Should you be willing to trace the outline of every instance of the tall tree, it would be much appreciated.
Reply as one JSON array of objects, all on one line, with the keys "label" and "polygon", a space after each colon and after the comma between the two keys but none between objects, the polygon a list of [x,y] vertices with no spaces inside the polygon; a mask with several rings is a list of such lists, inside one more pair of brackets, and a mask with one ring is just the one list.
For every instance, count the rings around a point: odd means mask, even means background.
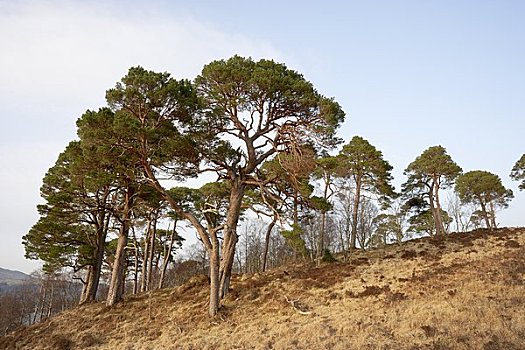
[{"label": "tall tree", "polygon": [[[281,233],[296,255],[306,256],[306,246],[304,240],[304,232],[301,222],[304,217],[308,215],[306,209],[322,204],[321,198],[311,198],[314,188],[310,183],[310,179],[316,167],[316,156],[314,148],[309,145],[303,145],[292,150],[280,153],[274,158],[264,163],[257,175],[261,185],[256,195],[260,197],[260,203],[272,212],[271,216],[274,221],[280,220],[281,225],[287,221],[291,226],[291,230],[282,230]],[[268,242],[271,226],[267,234]]]},{"label": "tall tree", "polygon": [[127,255],[126,248],[128,244],[128,238],[132,223],[132,212],[137,198],[140,194],[140,185],[139,180],[142,176],[138,157],[133,152],[124,152],[118,146],[125,148],[134,142],[127,132],[130,128],[131,121],[116,114],[107,108],[103,108],[98,111],[87,111],[77,122],[78,132],[84,152],[90,155],[90,159],[97,159],[100,167],[106,169],[114,177],[113,181],[116,188],[115,197],[115,204],[112,209],[113,216],[120,223],[116,251],[106,303],[109,307],[123,299]]},{"label": "tall tree", "polygon": [[75,272],[87,269],[84,290],[80,302],[83,303],[95,300],[98,288],[104,253],[104,246],[111,214],[108,209],[110,198],[113,191],[111,176],[100,167],[97,159],[90,158],[84,151],[79,140],[70,143],[44,178],[41,193],[46,203],[38,206],[38,210],[41,216],[38,222],[23,239],[26,250],[26,255],[30,258],[38,258],[44,261],[44,270],[49,273],[64,267],[71,267]]},{"label": "tall tree", "polygon": [[317,166],[313,174],[315,178],[321,180],[322,184],[322,202],[318,203],[321,214],[321,224],[318,242],[318,251],[317,258],[321,258],[325,248],[324,243],[325,243],[326,219],[327,214],[333,207],[330,201],[335,192],[334,179],[337,173],[338,163],[337,157],[325,155],[325,156],[318,158],[316,162]]},{"label": "tall tree", "polygon": [[376,193],[384,197],[395,196],[394,189],[390,183],[392,179],[391,173],[392,167],[383,157],[382,152],[378,150],[366,140],[359,136],[354,136],[348,144],[344,145],[342,150],[338,156],[340,174],[344,177],[351,178],[355,186],[352,222],[350,249],[355,249],[357,236],[358,222],[358,218],[360,207],[360,203],[363,191]]},{"label": "tall tree", "polygon": [[226,149],[231,156],[225,159],[223,155],[213,150],[206,155],[206,160],[215,170],[220,178],[224,178],[231,183],[230,200],[222,250],[220,292],[222,296],[227,292],[230,280],[235,248],[238,236],[236,231],[242,199],[247,186],[258,185],[254,175],[264,162],[279,152],[290,151],[308,143],[330,147],[334,145],[336,129],[345,116],[337,102],[318,94],[310,83],[300,74],[287,68],[284,64],[279,64],[269,60],[254,61],[250,59],[235,56],[227,60],[216,61],[206,65],[196,82],[200,95],[219,122],[215,131],[220,139],[220,149]]},{"label": "tall tree", "polygon": [[376,229],[376,222],[374,219],[379,213],[379,209],[371,199],[364,197],[359,206],[359,211],[357,219],[358,223],[357,230],[357,241],[362,250],[368,249],[372,243],[373,234]]},{"label": "tall tree", "polygon": [[520,159],[516,162],[512,169],[510,176],[513,179],[517,181],[521,181],[519,188],[521,190],[525,190],[525,154],[523,154]]},{"label": "tall tree", "polygon": [[[106,92],[106,99],[117,117],[116,134],[120,136],[114,146],[123,153],[136,158],[148,183],[157,190],[170,205],[176,214],[193,225],[211,257],[219,265],[219,239],[214,237],[215,229],[211,234],[202,222],[187,206],[181,205],[161,183],[160,179],[165,178],[179,180],[189,176],[196,176],[201,159],[200,149],[212,146],[215,136],[212,129],[215,119],[206,120],[200,112],[200,105],[193,85],[187,80],[175,80],[167,73],[158,73],[146,70],[141,67],[132,67],[116,86]],[[210,300],[210,314],[215,314],[218,308],[219,302],[218,293],[212,293]],[[210,274],[213,288],[218,289],[218,270],[211,269],[216,265],[210,264]]]},{"label": "tall tree", "polygon": [[[189,82],[172,80],[167,73],[156,73],[147,71],[139,67],[130,69],[127,76],[105,95],[110,105],[119,114],[126,115],[135,129],[128,128],[126,134],[133,134],[134,144],[128,150],[138,154],[146,176],[154,187],[164,196],[176,213],[193,225],[208,251],[210,259],[210,315],[216,315],[220,298],[228,291],[237,239],[237,226],[241,212],[243,199],[247,186],[257,186],[258,181],[254,176],[263,162],[278,153],[294,146],[301,140],[309,140],[329,146],[333,144],[335,130],[345,116],[337,103],[318,94],[310,83],[299,74],[273,61],[262,60],[258,62],[236,56],[228,60],[215,61],[205,66],[196,81],[198,96]],[[224,225],[218,228],[223,232],[222,245],[195,215],[187,211],[170,196],[159,180],[159,175],[164,174],[173,178],[194,174],[200,171],[213,171],[229,184],[228,206]],[[199,165],[203,166],[199,171],[195,168]]]},{"label": "tall tree", "polygon": [[177,220],[176,216],[172,217],[173,221],[173,228],[170,230],[159,230],[159,245],[162,250],[163,261],[160,273],[159,280],[158,288],[160,289],[164,287],[166,273],[169,263],[174,261],[174,253],[176,249],[182,248],[182,244],[185,239],[178,234],[177,229]]},{"label": "tall tree", "polygon": [[70,267],[74,268],[80,264],[79,260],[83,260],[79,252],[87,250],[79,248],[88,244],[82,235],[81,214],[72,204],[77,202],[79,197],[78,188],[74,185],[72,170],[72,164],[79,153],[79,147],[78,142],[72,142],[59,156],[54,166],[49,169],[44,178],[41,190],[41,195],[45,203],[37,206],[40,217],[38,221],[23,238],[27,258],[44,260],[43,271],[50,273],[65,267]]},{"label": "tall tree", "polygon": [[485,171],[478,170],[471,171],[459,176],[456,180],[455,189],[463,203],[471,203],[479,205],[487,228],[492,230],[496,228],[496,222],[495,213],[497,207],[508,207],[508,204],[513,197],[512,191],[504,187],[498,175]]},{"label": "tall tree", "polygon": [[372,247],[383,246],[387,245],[388,243],[393,242],[400,244],[402,241],[404,235],[403,232],[403,214],[399,212],[395,213],[390,213],[388,214],[382,213],[378,215],[374,218],[374,222],[376,226],[376,230],[371,238],[371,242],[370,243]]},{"label": "tall tree", "polygon": [[142,220],[136,220],[137,224],[141,224],[145,232],[143,241],[142,260],[142,268],[140,286],[140,291],[146,291],[154,288],[152,282],[154,271],[153,263],[157,248],[156,245],[158,238],[158,222],[162,219],[165,209],[166,203],[157,191],[150,187],[143,187],[140,195],[137,199],[137,204],[134,212],[136,217],[144,219]]},{"label": "tall tree", "polygon": [[407,196],[414,195],[427,200],[429,204],[437,235],[442,235],[445,233],[444,222],[442,212],[443,210],[440,203],[439,191],[452,185],[456,177],[459,176],[462,170],[452,159],[447,153],[444,147],[440,146],[432,146],[426,150],[411,163],[406,168],[405,173],[408,177],[407,181],[403,184],[403,191]]}]

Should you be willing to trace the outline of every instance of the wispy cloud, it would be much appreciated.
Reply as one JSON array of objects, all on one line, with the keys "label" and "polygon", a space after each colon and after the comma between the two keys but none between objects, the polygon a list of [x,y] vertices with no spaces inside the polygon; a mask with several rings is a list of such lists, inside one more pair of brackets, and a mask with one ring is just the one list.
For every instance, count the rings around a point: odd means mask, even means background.
[{"label": "wispy cloud", "polygon": [[199,73],[203,65],[215,59],[225,58],[235,54],[257,58],[268,57],[284,61],[284,57],[272,45],[255,41],[239,33],[226,33],[187,14],[143,3],[80,1],[0,1],[0,117],[4,122],[0,132],[0,158],[4,171],[1,171],[0,192],[4,198],[16,199],[16,204],[3,209],[9,220],[0,225],[0,237],[5,238],[1,255],[0,266],[30,271],[32,265],[25,261],[21,253],[20,239],[34,223],[41,179],[68,142],[75,137],[75,120],[87,109],[96,109],[104,105],[104,91],[113,86],[131,66],[141,65],[148,69],[170,72],[176,78],[193,78]]},{"label": "wispy cloud", "polygon": [[151,69],[172,72],[175,76],[192,78],[198,73],[204,64],[214,59],[225,57],[238,53],[243,55],[280,57],[278,51],[268,44],[254,42],[238,33],[223,33],[182,13],[167,13],[155,8],[140,8],[130,9],[91,2],[51,1],[21,2],[18,7],[4,4],[0,16],[0,42],[3,53],[0,57],[0,73],[2,96],[25,97],[34,94],[39,98],[61,99],[70,98],[76,103],[81,95],[101,96],[108,85],[121,77],[130,66],[139,64]]}]

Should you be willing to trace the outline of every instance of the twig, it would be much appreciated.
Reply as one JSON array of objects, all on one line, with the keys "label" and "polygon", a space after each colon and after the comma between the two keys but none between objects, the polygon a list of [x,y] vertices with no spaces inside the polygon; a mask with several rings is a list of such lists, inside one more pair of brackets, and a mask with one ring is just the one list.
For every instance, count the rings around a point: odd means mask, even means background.
[{"label": "twig", "polygon": [[304,311],[299,308],[299,300],[290,300],[286,295],[285,297],[286,301],[292,306],[295,311],[302,315],[308,315],[312,314],[312,311]]}]

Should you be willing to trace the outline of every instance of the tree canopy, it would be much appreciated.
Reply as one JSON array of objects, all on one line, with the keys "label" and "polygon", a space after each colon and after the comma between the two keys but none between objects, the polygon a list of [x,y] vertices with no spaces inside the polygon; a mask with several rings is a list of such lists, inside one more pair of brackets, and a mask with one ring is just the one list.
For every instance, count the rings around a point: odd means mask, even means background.
[{"label": "tree canopy", "polygon": [[[134,292],[138,292],[139,277],[142,291],[150,290],[153,282],[161,288],[174,252],[182,240],[177,230],[177,222],[189,222],[204,247],[198,251],[201,269],[207,268],[210,285],[208,314],[214,316],[228,291],[234,264],[241,264],[241,258],[234,260],[239,239],[238,228],[252,213],[270,220],[256,229],[265,232],[264,243],[246,229],[240,236],[246,266],[258,267],[256,254],[247,252],[249,243],[262,253],[262,270],[266,269],[271,238],[276,238],[281,261],[300,256],[320,262],[334,251],[346,252],[359,246],[364,249],[393,242],[400,242],[412,233],[444,234],[453,218],[441,206],[440,191],[454,185],[462,202],[481,206],[477,217],[483,216],[487,227],[496,228],[495,211],[507,207],[513,192],[504,188],[498,176],[485,171],[475,171],[459,176],[463,172],[441,145],[428,148],[406,167],[407,180],[403,185],[403,206],[392,184],[392,167],[379,150],[363,137],[355,136],[335,154],[342,141],[335,133],[346,116],[341,107],[333,98],[325,97],[301,74],[278,62],[234,56],[206,64],[195,80],[175,79],[170,74],[151,71],[138,66],[130,68],[125,76],[106,92],[107,107],[84,112],[77,121],[78,141],[71,142],[44,178],[41,193],[45,202],[37,207],[41,218],[23,238],[27,256],[44,260],[46,272],[70,267],[81,274],[84,284],[83,301],[94,301],[103,268],[111,272],[106,304],[110,306],[122,299],[128,276],[133,275]],[[525,189],[525,154],[512,169],[511,175]],[[200,188],[190,188],[182,183],[190,178],[199,178]],[[151,278],[160,265],[160,283]],[[204,183],[202,174],[215,176],[210,182]],[[173,228],[161,226],[169,221]]]},{"label": "tree canopy", "polygon": [[523,154],[520,159],[516,162],[512,169],[510,176],[513,179],[517,181],[522,181],[519,185],[519,189],[521,190],[525,190],[525,154]]},{"label": "tree canopy", "polygon": [[497,207],[501,207],[506,208],[513,197],[512,191],[504,187],[499,176],[486,171],[476,170],[460,175],[456,180],[455,189],[462,201],[466,203],[472,203],[480,206],[481,213],[485,221],[486,227],[490,229],[496,229],[496,224],[495,213]]},{"label": "tree canopy", "polygon": [[[255,61],[237,55],[227,60],[214,61],[204,67],[194,83],[174,80],[166,73],[156,73],[134,66],[115,88],[107,91],[106,98],[115,115],[116,147],[123,152],[128,152],[136,157],[145,178],[170,204],[175,212],[194,226],[210,255],[211,296],[210,303],[210,315],[217,312],[219,300],[228,290],[237,239],[237,226],[242,210],[242,203],[247,188],[258,185],[257,173],[262,164],[280,152],[297,150],[305,143],[328,149],[336,144],[335,131],[344,118],[344,113],[336,102],[319,94],[303,76],[281,64],[266,60]],[[230,192],[224,194],[227,203],[223,224],[210,229],[210,220],[185,209],[160,182],[162,176],[178,179],[207,171],[214,171],[218,176],[218,180],[225,181]]]},{"label": "tree canopy", "polygon": [[408,177],[407,181],[403,184],[403,191],[406,196],[420,196],[428,201],[436,229],[436,234],[445,234],[444,223],[441,210],[442,210],[439,195],[440,190],[451,186],[456,178],[463,170],[458,166],[447,153],[444,147],[440,146],[432,146],[426,150],[411,163],[406,168],[405,173]]},{"label": "tree canopy", "polygon": [[357,219],[362,191],[366,191],[377,194],[384,198],[395,196],[395,192],[393,187],[390,183],[392,179],[391,173],[392,167],[383,157],[382,152],[378,150],[366,140],[359,136],[354,136],[343,148],[337,158],[339,162],[338,169],[340,176],[353,179],[355,189],[353,215],[351,238],[351,248],[356,248],[357,226]]}]

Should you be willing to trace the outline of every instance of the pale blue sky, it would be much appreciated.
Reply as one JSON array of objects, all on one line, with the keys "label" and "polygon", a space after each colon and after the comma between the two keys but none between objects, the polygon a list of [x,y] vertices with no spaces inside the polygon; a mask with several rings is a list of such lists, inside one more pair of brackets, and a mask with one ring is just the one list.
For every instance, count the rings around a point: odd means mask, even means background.
[{"label": "pale blue sky", "polygon": [[301,72],[322,94],[335,97],[347,113],[347,120],[339,135],[348,141],[353,135],[361,135],[378,147],[393,166],[397,187],[404,181],[403,169],[428,146],[441,144],[464,170],[484,169],[498,174],[506,185],[514,190],[516,197],[508,210],[501,212],[499,220],[502,226],[525,226],[525,196],[508,177],[511,167],[525,151],[525,20],[525,1],[265,1],[32,1],[0,1],[0,115],[3,125],[0,131],[0,192],[3,198],[0,205],[0,266],[29,272],[39,265],[24,260],[21,238],[37,219],[36,209],[42,177],[68,142],[75,138],[75,120],[88,108],[94,109],[104,105],[104,92],[123,76],[130,66],[139,64],[149,69],[169,72],[177,78],[193,78],[207,62],[237,54],[259,58],[273,58]]}]

